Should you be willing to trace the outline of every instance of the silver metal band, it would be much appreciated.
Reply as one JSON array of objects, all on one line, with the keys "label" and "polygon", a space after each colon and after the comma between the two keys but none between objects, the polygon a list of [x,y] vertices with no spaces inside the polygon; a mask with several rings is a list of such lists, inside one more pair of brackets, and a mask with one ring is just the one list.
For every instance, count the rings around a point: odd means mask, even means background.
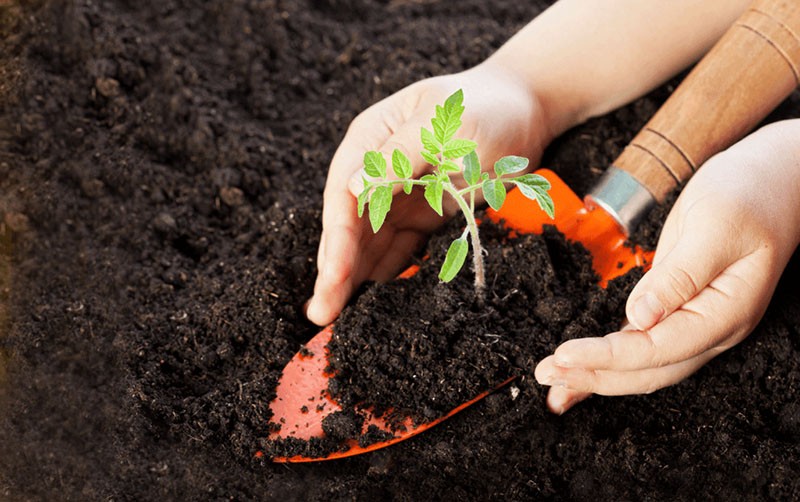
[{"label": "silver metal band", "polygon": [[611,215],[618,223],[627,236],[631,234],[646,213],[656,204],[656,200],[649,191],[628,173],[611,165],[606,171],[590,193],[585,196],[584,201],[588,208],[600,207]]}]

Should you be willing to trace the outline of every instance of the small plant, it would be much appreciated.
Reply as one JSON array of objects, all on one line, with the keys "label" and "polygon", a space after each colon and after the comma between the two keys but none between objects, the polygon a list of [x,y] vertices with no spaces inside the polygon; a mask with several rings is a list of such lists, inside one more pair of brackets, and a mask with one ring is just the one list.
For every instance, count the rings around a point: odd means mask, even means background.
[{"label": "small plant", "polygon": [[[462,235],[450,244],[438,277],[445,282],[451,281],[464,265],[469,247],[467,240],[468,233],[472,241],[476,292],[481,299],[485,285],[483,254],[475,213],[475,194],[480,189],[486,201],[495,210],[500,210],[506,198],[506,183],[516,185],[525,196],[535,201],[550,217],[554,218],[554,204],[548,192],[551,183],[537,173],[512,176],[525,170],[530,162],[527,158],[515,156],[503,157],[493,164],[496,178],[491,178],[488,173],[482,173],[476,149],[478,145],[472,140],[455,138],[455,134],[462,124],[463,104],[463,91],[459,89],[446,100],[443,106],[437,105],[431,124],[433,130],[421,128],[422,157],[434,167],[433,172],[414,180],[410,159],[398,149],[393,150],[391,161],[392,169],[398,179],[387,179],[387,161],[379,151],[367,151],[364,156],[365,173],[372,179],[363,178],[364,188],[358,197],[358,216],[363,216],[365,205],[369,203],[369,218],[374,233],[380,229],[391,207],[394,185],[402,185],[405,194],[410,194],[415,184],[424,187],[424,197],[435,212],[441,216],[443,195],[446,191],[456,201],[466,220],[467,225]],[[467,185],[459,189],[449,176],[460,172]],[[455,162],[461,158],[461,167]]]}]

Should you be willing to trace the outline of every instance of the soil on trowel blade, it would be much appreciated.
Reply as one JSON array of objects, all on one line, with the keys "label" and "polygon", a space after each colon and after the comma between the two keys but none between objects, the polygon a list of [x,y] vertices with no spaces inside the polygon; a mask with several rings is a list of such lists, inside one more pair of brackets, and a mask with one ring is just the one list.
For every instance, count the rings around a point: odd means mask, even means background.
[{"label": "soil on trowel blade", "polygon": [[466,266],[453,282],[443,283],[436,277],[450,241],[462,232],[456,219],[431,240],[425,254],[432,258],[421,262],[419,270],[413,277],[367,287],[336,321],[329,348],[329,371],[334,374],[327,391],[349,414],[332,414],[330,431],[324,426],[328,441],[314,439],[306,445],[295,439],[267,443],[266,450],[270,455],[289,456],[301,452],[308,457],[323,456],[340,449],[343,439],[355,438],[361,442],[361,424],[355,423],[354,408],[368,409],[387,420],[394,432],[402,431],[407,417],[419,424],[435,420],[465,402],[511,378],[532,374],[535,363],[565,340],[615,330],[624,316],[625,299],[642,272],[639,268],[610,283],[608,289],[600,288],[587,251],[578,243],[570,243],[551,226],[542,234],[509,238],[507,229],[487,221],[481,225],[488,285],[482,302],[476,296],[472,271]]},{"label": "soil on trowel blade", "polygon": [[529,375],[538,361],[567,339],[616,330],[624,316],[624,300],[642,271],[633,271],[604,290],[597,285],[598,278],[591,268],[591,257],[580,244],[567,243],[562,235],[551,227],[542,235],[528,235],[508,240],[502,227],[487,223],[480,227],[486,254],[487,286],[483,303],[476,298],[473,276],[468,264],[452,283],[443,283],[436,278],[449,242],[460,234],[457,221],[446,231],[432,240],[428,252],[432,259],[423,262],[418,273],[410,278],[370,287],[352,308],[347,308],[334,327],[334,335],[330,345],[330,367],[336,375],[330,383],[331,394],[346,406],[361,405],[371,407],[379,414],[391,409],[400,416],[410,415],[417,423],[430,421],[513,376]]}]

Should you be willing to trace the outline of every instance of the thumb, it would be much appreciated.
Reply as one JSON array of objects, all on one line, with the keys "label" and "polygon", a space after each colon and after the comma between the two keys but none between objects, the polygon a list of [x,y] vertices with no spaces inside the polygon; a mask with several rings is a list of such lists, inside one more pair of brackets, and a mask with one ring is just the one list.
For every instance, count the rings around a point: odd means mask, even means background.
[{"label": "thumb", "polygon": [[[424,122],[413,117],[397,129],[378,149],[387,161],[386,180],[393,180],[399,179],[392,167],[392,158],[394,151],[398,150],[407,156],[411,162],[412,172],[412,177],[416,178],[422,175],[427,168],[428,164],[422,157],[420,153],[421,147],[420,130]],[[348,183],[348,188],[353,195],[357,197],[364,189],[363,178],[369,178],[363,167],[352,175]],[[402,186],[398,184],[394,188],[395,194],[401,190]]]},{"label": "thumb", "polygon": [[[632,291],[626,305],[626,314],[629,321],[634,327],[642,331],[650,329],[664,318],[679,308],[695,296],[732,263],[737,260],[735,240],[730,238],[722,231],[700,224],[687,229],[678,238],[673,248],[645,274]],[[713,227],[718,227],[718,222],[711,222]]]}]

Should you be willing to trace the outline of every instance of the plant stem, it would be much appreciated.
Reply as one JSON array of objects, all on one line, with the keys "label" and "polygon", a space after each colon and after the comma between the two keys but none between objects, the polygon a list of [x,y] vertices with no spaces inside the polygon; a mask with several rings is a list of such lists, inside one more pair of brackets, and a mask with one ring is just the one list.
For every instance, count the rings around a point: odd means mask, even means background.
[{"label": "plant stem", "polygon": [[485,280],[485,273],[483,259],[483,250],[480,243],[478,226],[473,212],[464,197],[450,184],[445,184],[442,188],[456,200],[465,217],[470,235],[473,251],[473,265],[475,276],[475,285],[476,295],[479,303],[483,303],[484,298]]},{"label": "plant stem", "polygon": [[[480,184],[468,186],[460,190],[455,192],[461,196],[468,194],[472,194],[478,190],[482,188],[482,184],[478,183]],[[494,178],[499,181],[505,184],[511,183],[515,182],[513,178],[508,179],[500,178]]]},{"label": "plant stem", "polygon": [[386,185],[391,186],[393,185],[409,183],[413,185],[424,186],[430,184],[425,181],[416,180],[412,179],[400,179],[398,180],[390,180],[373,182],[373,186],[382,185]]}]

